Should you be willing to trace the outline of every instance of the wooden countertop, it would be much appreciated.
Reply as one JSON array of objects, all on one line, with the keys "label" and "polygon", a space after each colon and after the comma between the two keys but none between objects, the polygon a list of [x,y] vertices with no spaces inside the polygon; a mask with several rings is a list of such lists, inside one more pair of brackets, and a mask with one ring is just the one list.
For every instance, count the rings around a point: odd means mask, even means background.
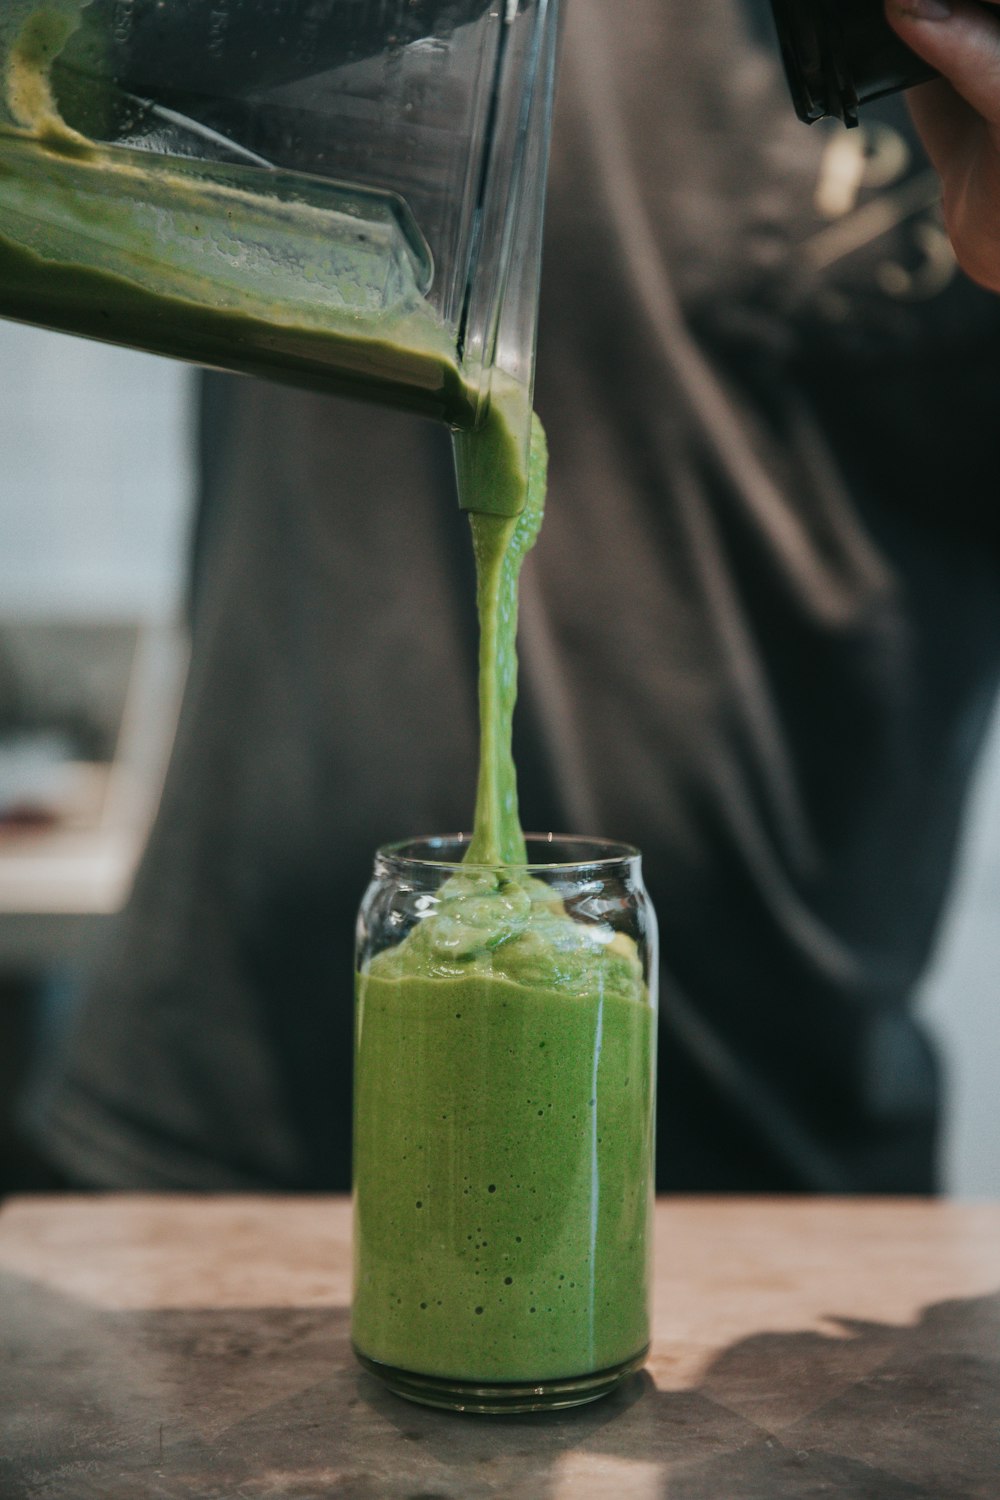
[{"label": "wooden countertop", "polygon": [[658,1207],[655,1341],[649,1368],[610,1399],[571,1413],[497,1419],[453,1416],[412,1406],[385,1392],[354,1365],[348,1342],[350,1208],[345,1201],[319,1198],[96,1196],[13,1200],[0,1213],[0,1497],[11,1500],[518,1500],[961,1500],[1000,1497],[1000,1207],[897,1200],[664,1200]]}]

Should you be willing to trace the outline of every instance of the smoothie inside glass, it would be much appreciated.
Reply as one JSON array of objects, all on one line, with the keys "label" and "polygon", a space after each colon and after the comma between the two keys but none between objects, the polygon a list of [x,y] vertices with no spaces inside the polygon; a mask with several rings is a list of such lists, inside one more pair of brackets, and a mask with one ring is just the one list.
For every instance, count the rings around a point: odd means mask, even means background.
[{"label": "smoothie inside glass", "polygon": [[656,931],[636,849],[597,840],[527,836],[527,863],[497,867],[469,863],[467,838],[421,840],[380,850],[359,919],[355,1076],[355,1283],[352,1336],[360,1361],[398,1393],[428,1404],[479,1412],[521,1411],[580,1404],[603,1395],[642,1363],[648,1348],[654,1105]]}]

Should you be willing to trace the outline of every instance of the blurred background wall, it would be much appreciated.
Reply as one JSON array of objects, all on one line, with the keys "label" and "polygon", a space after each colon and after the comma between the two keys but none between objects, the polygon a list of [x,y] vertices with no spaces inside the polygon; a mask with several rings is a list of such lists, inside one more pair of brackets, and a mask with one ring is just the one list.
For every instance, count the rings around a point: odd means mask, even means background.
[{"label": "blurred background wall", "polygon": [[175,616],[180,600],[182,552],[192,486],[188,436],[193,376],[184,367],[167,361],[3,322],[0,326],[0,443],[4,459],[0,474],[0,608],[4,613],[85,618],[131,617],[164,620]]},{"label": "blurred background wall", "polygon": [[1000,1196],[1000,1093],[997,1080],[1000,1057],[1000,715],[995,714],[992,734],[982,762],[976,789],[967,816],[964,854],[947,921],[933,969],[924,986],[925,1014],[940,1041],[949,1073],[951,1106],[946,1137],[946,1179],[950,1192],[960,1196]]},{"label": "blurred background wall", "polygon": [[[0,322],[0,737],[0,800],[20,797],[24,817],[0,835],[0,1099],[10,1104],[27,1053],[51,1043],[37,1016],[53,1014],[52,995],[72,991],[100,930],[126,888],[157,793],[184,671],[182,613],[185,549],[193,482],[191,459],[193,376],[180,365]],[[970,811],[962,869],[936,962],[925,988],[924,1011],[942,1043],[950,1080],[951,1106],[946,1148],[948,1188],[957,1195],[1000,1194],[1000,1119],[995,1072],[1000,1040],[1000,715]],[[45,799],[61,807],[59,825],[45,826]],[[104,756],[116,756],[120,774],[108,774]],[[0,1190],[4,1165],[3,1124],[0,1120]],[[50,999],[38,1012],[40,986]]]}]

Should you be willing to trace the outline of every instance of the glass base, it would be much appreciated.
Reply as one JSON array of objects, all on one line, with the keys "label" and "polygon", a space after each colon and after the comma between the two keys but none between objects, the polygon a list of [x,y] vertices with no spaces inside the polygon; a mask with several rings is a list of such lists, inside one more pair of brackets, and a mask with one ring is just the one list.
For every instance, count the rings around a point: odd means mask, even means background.
[{"label": "glass base", "polygon": [[362,1367],[396,1394],[419,1404],[459,1412],[494,1415],[559,1410],[593,1402],[609,1394],[628,1376],[642,1367],[649,1353],[648,1343],[640,1352],[620,1364],[584,1375],[536,1382],[476,1382],[410,1372],[371,1359],[353,1346],[354,1353]]}]

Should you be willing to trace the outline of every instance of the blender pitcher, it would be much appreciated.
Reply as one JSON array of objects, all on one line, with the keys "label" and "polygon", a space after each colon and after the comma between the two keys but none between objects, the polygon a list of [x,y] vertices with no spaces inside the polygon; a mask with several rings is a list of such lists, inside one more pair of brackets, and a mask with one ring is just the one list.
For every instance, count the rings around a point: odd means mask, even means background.
[{"label": "blender pitcher", "polygon": [[526,445],[533,369],[543,199],[553,90],[557,0],[5,0],[0,17],[0,315],[193,361],[404,407],[470,430],[480,424],[499,385],[516,393]]}]

